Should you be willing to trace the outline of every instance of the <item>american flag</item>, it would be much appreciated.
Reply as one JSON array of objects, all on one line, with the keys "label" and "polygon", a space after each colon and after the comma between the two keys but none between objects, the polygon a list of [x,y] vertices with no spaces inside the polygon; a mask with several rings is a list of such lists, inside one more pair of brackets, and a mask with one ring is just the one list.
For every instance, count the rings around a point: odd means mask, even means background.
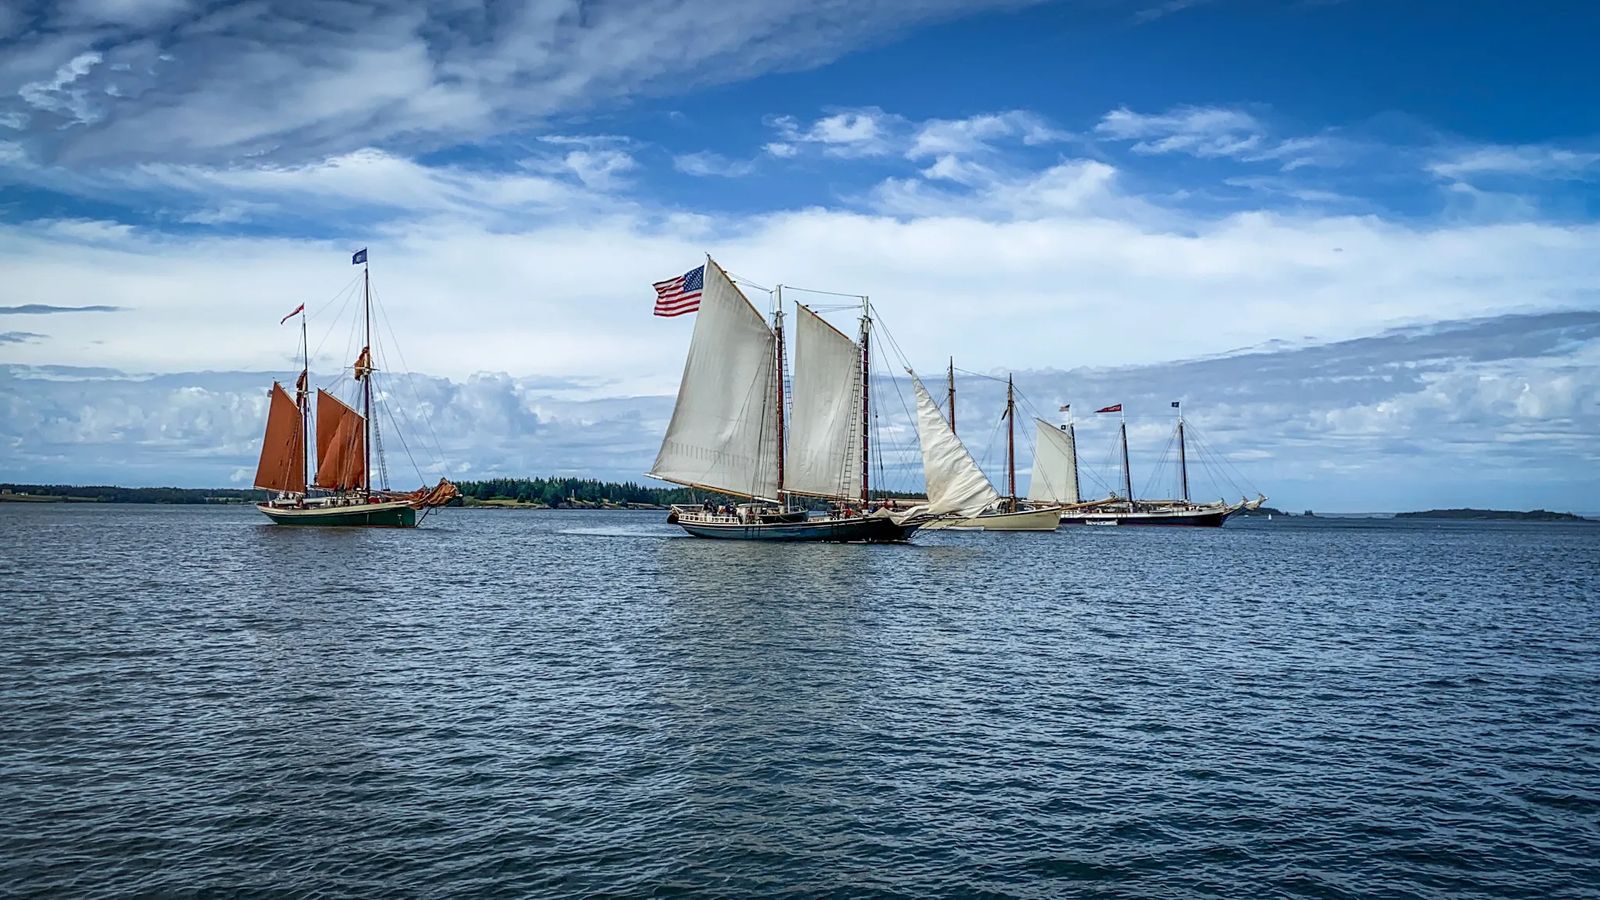
[{"label": "american flag", "polygon": [[678,277],[655,283],[654,288],[657,294],[657,299],[654,311],[655,316],[673,317],[697,311],[703,290],[704,265],[702,265]]}]

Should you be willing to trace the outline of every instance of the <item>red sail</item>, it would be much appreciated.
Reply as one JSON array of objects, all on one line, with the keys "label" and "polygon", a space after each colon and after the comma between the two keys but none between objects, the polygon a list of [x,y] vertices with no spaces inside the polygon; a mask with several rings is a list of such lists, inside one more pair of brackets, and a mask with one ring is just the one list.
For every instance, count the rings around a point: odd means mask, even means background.
[{"label": "red sail", "polygon": [[301,412],[280,384],[275,382],[272,389],[268,418],[257,471],[254,482],[256,488],[283,492],[304,494],[306,490],[304,435]]},{"label": "red sail", "polygon": [[316,486],[332,490],[350,490],[363,487],[365,483],[365,422],[361,415],[326,391],[319,389],[317,407],[317,445],[318,461]]}]

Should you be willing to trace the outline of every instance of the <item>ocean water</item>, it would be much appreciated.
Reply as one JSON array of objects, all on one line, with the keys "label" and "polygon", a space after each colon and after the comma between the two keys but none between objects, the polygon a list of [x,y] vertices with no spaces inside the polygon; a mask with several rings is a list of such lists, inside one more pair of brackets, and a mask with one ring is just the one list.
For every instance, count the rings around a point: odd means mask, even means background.
[{"label": "ocean water", "polygon": [[1600,891],[1600,526],[1237,519],[1223,530],[1078,529],[1047,535],[926,534],[909,546],[780,546],[688,540],[654,513],[442,510],[413,532],[271,528],[252,508],[0,505],[0,894],[11,896],[525,896],[610,894],[1113,897],[1596,896]]}]

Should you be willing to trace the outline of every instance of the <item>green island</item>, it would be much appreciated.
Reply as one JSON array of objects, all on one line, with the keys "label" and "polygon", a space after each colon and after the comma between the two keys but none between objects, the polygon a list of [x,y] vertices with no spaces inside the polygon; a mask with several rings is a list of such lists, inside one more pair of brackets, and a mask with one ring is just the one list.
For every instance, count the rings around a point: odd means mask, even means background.
[{"label": "green island", "polygon": [[1591,522],[1596,520],[1589,519],[1570,513],[1543,510],[1519,511],[1465,508],[1437,509],[1397,513],[1394,518],[1417,519],[1491,520],[1534,521]]},{"label": "green island", "polygon": [[[462,495],[459,505],[469,507],[513,509],[659,509],[675,503],[738,503],[736,498],[685,488],[650,487],[633,482],[615,482],[578,478],[543,477],[535,478],[502,478],[457,482]],[[45,484],[0,483],[0,502],[43,503],[131,503],[189,505],[212,504],[251,504],[268,500],[269,492],[250,489],[96,486]],[[899,492],[887,492],[880,495],[904,498],[913,496]]]}]

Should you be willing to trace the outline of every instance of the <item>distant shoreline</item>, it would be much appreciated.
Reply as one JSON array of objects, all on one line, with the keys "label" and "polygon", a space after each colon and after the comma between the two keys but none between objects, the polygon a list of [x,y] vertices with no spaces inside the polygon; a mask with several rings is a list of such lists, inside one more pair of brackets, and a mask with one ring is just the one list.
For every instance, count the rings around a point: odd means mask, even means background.
[{"label": "distant shoreline", "polygon": [[[0,503],[148,504],[157,505],[250,505],[268,499],[268,492],[233,488],[197,488],[45,485],[0,483]],[[581,486],[591,497],[575,496],[576,490],[554,501],[503,495],[479,497],[467,492],[460,505],[466,508],[523,510],[554,509],[619,510],[663,510],[673,502],[700,502],[703,491],[690,500],[686,489],[647,488],[581,479],[564,480],[540,479],[540,487]],[[1537,509],[1523,511],[1468,508],[1435,509],[1390,513],[1293,513],[1268,507],[1246,513],[1255,517],[1350,519],[1394,519],[1448,521],[1496,521],[1600,523],[1600,517]],[[515,479],[492,484],[517,489],[531,480]],[[490,484],[465,482],[463,488]]]}]

